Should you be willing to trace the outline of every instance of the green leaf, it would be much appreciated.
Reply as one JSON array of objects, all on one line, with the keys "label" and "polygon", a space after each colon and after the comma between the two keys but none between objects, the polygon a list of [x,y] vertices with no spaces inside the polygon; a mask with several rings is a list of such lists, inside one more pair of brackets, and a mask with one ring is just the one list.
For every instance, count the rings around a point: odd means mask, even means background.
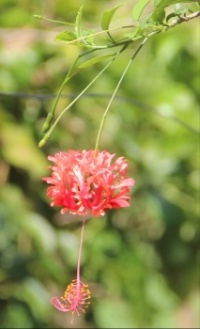
[{"label": "green leaf", "polygon": [[[156,8],[155,9],[152,15],[152,19],[158,24],[162,22],[165,17],[165,13],[164,9],[169,6],[173,4],[180,3],[189,2],[185,0],[154,0],[154,4]],[[196,0],[190,0],[190,2],[196,2]]]},{"label": "green leaf", "polygon": [[141,15],[143,10],[146,6],[150,0],[138,0],[133,8],[132,15],[133,20],[138,21],[138,20]]},{"label": "green leaf", "polygon": [[159,24],[162,23],[165,17],[165,13],[164,8],[160,8],[156,10],[155,10],[152,16],[151,17],[155,23]]},{"label": "green leaf", "polygon": [[118,8],[119,8],[123,5],[119,5],[115,7],[108,11],[105,11],[103,14],[101,21],[101,26],[103,30],[108,30],[109,28],[109,26],[113,16]]},{"label": "green leaf", "polygon": [[75,28],[75,30],[77,34],[78,38],[82,36],[82,32],[81,27],[82,17],[83,5],[82,5],[79,10],[76,17]]},{"label": "green leaf", "polygon": [[81,64],[76,68],[80,69],[81,67],[81,69],[89,67],[93,65],[102,61],[107,58],[112,57],[117,54],[115,53],[111,53],[109,54],[98,56],[87,61]]},{"label": "green leaf", "polygon": [[[83,30],[81,24],[82,26],[82,17],[83,5],[82,5],[79,10],[76,17],[75,28],[76,33],[77,35],[77,39],[82,39],[80,41],[80,43],[88,45],[91,45],[92,43],[92,38],[89,36],[92,35],[91,31],[87,30]],[[83,38],[86,37],[88,38]]]},{"label": "green leaf", "polygon": [[72,41],[77,39],[77,37],[73,32],[69,31],[62,31],[64,32],[60,32],[57,36],[56,34],[55,40],[58,41]]}]

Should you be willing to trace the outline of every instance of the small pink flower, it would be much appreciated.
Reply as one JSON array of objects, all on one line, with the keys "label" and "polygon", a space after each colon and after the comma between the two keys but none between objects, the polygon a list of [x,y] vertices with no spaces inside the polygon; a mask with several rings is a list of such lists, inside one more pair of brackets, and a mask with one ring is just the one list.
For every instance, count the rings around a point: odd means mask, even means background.
[{"label": "small pink flower", "polygon": [[47,190],[47,194],[51,200],[51,206],[58,206],[62,208],[61,213],[69,212],[73,214],[84,215],[89,213],[93,216],[102,216],[107,209],[126,207],[129,206],[130,192],[130,187],[134,185],[134,179],[126,177],[127,162],[123,157],[119,157],[114,161],[112,161],[115,155],[105,151],[97,151],[91,150],[87,151],[83,150],[70,150],[67,152],[60,152],[48,157],[50,161],[54,162],[54,166],[50,167],[52,171],[51,176],[42,179],[50,185]]}]

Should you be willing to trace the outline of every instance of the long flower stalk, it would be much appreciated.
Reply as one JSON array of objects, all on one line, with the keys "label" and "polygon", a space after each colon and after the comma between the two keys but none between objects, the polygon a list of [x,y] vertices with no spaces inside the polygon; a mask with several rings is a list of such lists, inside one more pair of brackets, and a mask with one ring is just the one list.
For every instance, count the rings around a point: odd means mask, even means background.
[{"label": "long flower stalk", "polygon": [[62,312],[70,312],[74,314],[80,315],[80,311],[81,312],[85,313],[88,306],[90,304],[89,299],[91,298],[91,294],[87,284],[84,284],[80,279],[80,267],[82,250],[83,238],[84,234],[85,220],[82,220],[82,225],[80,241],[78,256],[77,269],[77,276],[67,287],[65,291],[63,296],[59,299],[58,297],[53,297],[51,298],[51,302],[55,308]]},{"label": "long flower stalk", "polygon": [[80,239],[79,250],[78,255],[77,270],[77,280],[79,283],[80,279],[80,266],[81,262],[82,248],[83,242],[84,232],[85,224],[85,220],[82,220],[82,224],[81,233]]}]

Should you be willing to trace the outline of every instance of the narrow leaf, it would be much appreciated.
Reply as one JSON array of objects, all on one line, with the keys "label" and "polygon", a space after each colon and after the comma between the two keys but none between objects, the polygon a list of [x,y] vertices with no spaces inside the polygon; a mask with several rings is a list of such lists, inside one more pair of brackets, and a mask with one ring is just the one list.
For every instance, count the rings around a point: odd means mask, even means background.
[{"label": "narrow leaf", "polygon": [[81,37],[82,35],[81,29],[82,17],[83,5],[82,5],[79,10],[76,17],[75,27],[75,31],[76,31],[78,37]]},{"label": "narrow leaf", "polygon": [[119,5],[115,7],[108,11],[106,11],[104,12],[102,17],[101,20],[101,26],[103,30],[108,30],[109,28],[109,26],[113,16],[118,8],[119,8],[123,5]]},{"label": "narrow leaf", "polygon": [[150,0],[138,0],[134,6],[133,9],[132,13],[132,17],[134,21],[138,21],[142,13],[142,12]]},{"label": "narrow leaf", "polygon": [[87,61],[79,65],[77,68],[80,69],[86,68],[91,66],[104,60],[107,58],[112,57],[117,54],[115,53],[111,53],[109,54],[98,56]]}]

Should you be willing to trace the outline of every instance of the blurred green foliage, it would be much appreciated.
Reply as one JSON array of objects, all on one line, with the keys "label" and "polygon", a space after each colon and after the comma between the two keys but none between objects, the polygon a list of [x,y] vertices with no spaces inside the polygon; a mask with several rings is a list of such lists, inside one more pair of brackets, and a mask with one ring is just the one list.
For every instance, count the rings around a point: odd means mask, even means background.
[{"label": "blurred green foliage", "polygon": [[[53,103],[51,95],[56,93],[70,66],[80,51],[79,47],[70,46],[66,47],[64,43],[54,42],[53,38],[61,30],[59,26],[32,18],[34,14],[72,22],[83,1],[60,0],[28,1],[0,0],[1,15],[0,38],[0,201],[0,328],[63,328],[67,327],[94,328],[136,328],[140,327],[157,328],[199,328],[199,277],[198,258],[199,236],[199,131],[199,26],[196,20],[183,24],[152,38],[141,51],[125,78],[106,120],[100,147],[129,159],[129,176],[135,178],[136,183],[130,208],[108,212],[106,217],[88,220],[86,227],[82,264],[82,278],[90,285],[93,297],[91,305],[85,317],[79,317],[72,325],[70,315],[62,314],[53,308],[49,301],[52,295],[62,295],[65,287],[75,277],[80,228],[80,223],[72,216],[59,214],[58,209],[51,209],[46,194],[46,187],[40,178],[49,174],[47,156],[59,150],[94,148],[97,133],[101,117],[120,76],[134,49],[129,49],[106,71],[85,96],[81,98],[61,120],[44,149],[39,149],[37,145],[42,136],[42,124]],[[65,87],[63,93],[66,97],[60,98],[57,114],[71,101],[71,95],[79,93],[103,67],[104,63],[99,63],[73,78]],[[84,9],[84,23],[91,28],[99,26],[100,14],[115,2],[87,0]],[[129,17],[130,1],[115,17],[120,21],[124,17]],[[31,97],[23,97],[20,93],[31,94]],[[14,96],[1,93],[19,93]]]}]

